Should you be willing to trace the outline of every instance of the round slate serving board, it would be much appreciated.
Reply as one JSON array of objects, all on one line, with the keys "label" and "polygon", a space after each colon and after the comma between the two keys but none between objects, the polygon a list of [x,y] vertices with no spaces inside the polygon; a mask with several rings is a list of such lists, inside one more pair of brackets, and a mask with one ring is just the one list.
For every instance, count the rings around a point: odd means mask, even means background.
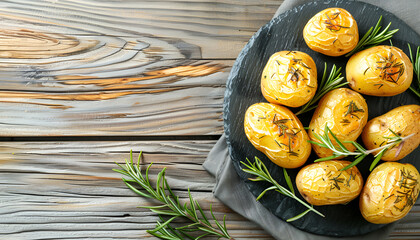
[{"label": "round slate serving board", "polygon": [[[254,148],[245,136],[243,124],[245,111],[251,105],[258,102],[266,102],[260,91],[260,77],[266,62],[273,53],[283,50],[296,50],[308,53],[316,62],[318,74],[321,78],[325,61],[331,69],[332,64],[342,67],[345,77],[345,65],[348,59],[344,57],[329,57],[310,50],[306,45],[303,39],[302,32],[305,25],[310,18],[318,12],[329,7],[340,7],[349,11],[356,19],[359,29],[360,38],[368,31],[369,27],[374,26],[381,15],[383,15],[382,27],[392,22],[391,29],[399,29],[392,39],[393,45],[400,48],[408,55],[407,42],[414,46],[420,45],[420,37],[408,26],[392,14],[372,5],[354,1],[318,1],[308,3],[292,9],[280,15],[261,28],[250,40],[239,55],[231,71],[227,84],[224,103],[224,123],[230,154],[237,172],[254,196],[258,196],[268,185],[263,182],[254,182],[247,180],[251,176],[243,172],[240,161],[244,161],[248,158],[253,160],[255,156],[261,159],[269,169],[273,177],[283,186],[287,186],[280,167],[271,162],[266,156]],[[317,234],[333,236],[352,236],[365,234],[385,226],[368,223],[363,219],[358,206],[358,198],[346,205],[322,206],[315,208],[327,216],[323,218],[311,212],[304,217],[290,224],[305,231]],[[393,97],[377,97],[365,96],[369,109],[369,119],[379,116],[396,107],[409,104],[420,104],[414,94],[408,91]],[[270,191],[260,201],[263,205],[279,218],[284,220],[303,212],[305,208],[297,202],[276,192]],[[399,162],[408,162],[414,164],[420,170],[420,150],[419,148]],[[366,181],[369,173],[368,169],[373,158],[366,158],[358,167]],[[299,116],[304,126],[308,126],[313,112]],[[291,169],[287,171],[293,180],[294,180],[299,169]],[[314,152],[306,163],[310,164],[317,158]],[[385,44],[390,44],[388,40]]]}]

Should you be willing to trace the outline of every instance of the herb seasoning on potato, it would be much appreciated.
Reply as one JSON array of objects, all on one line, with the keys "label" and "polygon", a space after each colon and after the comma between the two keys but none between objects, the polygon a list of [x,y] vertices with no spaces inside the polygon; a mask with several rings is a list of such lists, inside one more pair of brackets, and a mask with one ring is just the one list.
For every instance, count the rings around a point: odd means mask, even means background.
[{"label": "herb seasoning on potato", "polygon": [[420,105],[407,105],[398,107],[384,114],[369,121],[363,131],[362,138],[363,142],[367,149],[374,149],[387,144],[390,138],[396,134],[401,137],[406,137],[414,134],[413,136],[403,141],[399,144],[385,151],[381,159],[385,161],[396,161],[403,158],[417,148],[420,143]]},{"label": "herb seasoning on potato", "polygon": [[263,71],[261,78],[261,90],[263,95],[269,102],[292,107],[298,107],[303,105],[309,101],[314,96],[317,89],[317,71],[315,63],[309,55],[305,53],[297,51],[281,51],[272,55],[268,61]]},{"label": "herb seasoning on potato", "polygon": [[358,43],[359,39],[358,29],[356,21],[350,13],[344,9],[340,8],[328,8],[318,13],[308,21],[303,31],[303,36],[305,41],[309,48],[313,50],[329,56],[340,56],[349,52],[355,48]]},{"label": "herb seasoning on potato", "polygon": [[309,138],[300,121],[290,110],[285,107],[269,103],[258,103],[249,107],[245,114],[244,126],[246,135],[249,140],[256,149],[264,153],[271,161],[280,166],[286,168],[296,168],[301,166],[305,163],[311,152],[311,144],[307,141]]},{"label": "herb seasoning on potato", "polygon": [[350,58],[346,66],[346,77],[350,87],[354,90],[363,94],[377,96],[393,96],[401,93],[407,90],[411,84],[413,76],[413,66],[407,55],[400,48],[389,46],[376,46],[362,51],[355,54]]},{"label": "herb seasoning on potato", "polygon": [[[319,142],[319,141],[314,134],[321,135],[325,134],[324,133],[326,123],[336,137],[341,141],[354,141],[358,138],[367,122],[368,116],[368,107],[364,98],[358,93],[346,88],[339,88],[329,92],[321,99],[309,125],[309,136],[312,141]],[[321,158],[332,156],[333,152],[329,149],[313,144],[313,148],[318,156]],[[354,151],[356,148],[352,143],[343,143],[346,148],[350,151]],[[333,144],[337,144],[336,143],[333,139]]]},{"label": "herb seasoning on potato", "polygon": [[326,161],[312,164],[305,167],[300,170],[296,178],[296,184],[299,191],[308,203],[319,206],[320,205],[324,205],[345,204],[356,198],[360,193],[363,187],[363,179],[359,171],[355,166],[344,171],[339,170],[350,164],[350,161],[338,161],[334,160],[332,161]]},{"label": "herb seasoning on potato", "polygon": [[408,213],[416,201],[419,194],[420,187],[418,170],[412,164],[405,164],[394,162],[386,162],[375,168],[369,176],[362,192],[359,203],[361,212],[364,218],[371,223],[380,224],[385,224],[393,222],[402,218]]}]

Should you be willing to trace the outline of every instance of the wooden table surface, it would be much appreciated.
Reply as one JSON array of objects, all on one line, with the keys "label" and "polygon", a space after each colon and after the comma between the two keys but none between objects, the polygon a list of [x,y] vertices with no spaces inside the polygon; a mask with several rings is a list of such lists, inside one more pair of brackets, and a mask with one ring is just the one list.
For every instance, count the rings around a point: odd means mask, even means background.
[{"label": "wooden table surface", "polygon": [[[153,162],[152,174],[166,167],[169,182],[182,198],[187,197],[187,187],[208,213],[211,203],[219,218],[227,213],[228,228],[235,238],[252,239],[272,239],[261,228],[232,211],[212,196],[212,191],[215,181],[201,166],[211,148],[223,132],[222,107],[225,83],[237,55],[255,31],[269,21],[282,1],[268,0],[219,0],[215,1],[197,0],[45,0],[41,1],[21,0],[0,1],[0,239],[154,239],[144,231],[154,227],[157,216],[148,211],[135,207],[147,202],[126,188],[119,175],[110,170],[115,167],[114,161],[121,162],[127,157],[131,148],[136,152],[143,151],[145,164]],[[419,239],[420,205],[416,205],[390,236],[391,239]]]}]

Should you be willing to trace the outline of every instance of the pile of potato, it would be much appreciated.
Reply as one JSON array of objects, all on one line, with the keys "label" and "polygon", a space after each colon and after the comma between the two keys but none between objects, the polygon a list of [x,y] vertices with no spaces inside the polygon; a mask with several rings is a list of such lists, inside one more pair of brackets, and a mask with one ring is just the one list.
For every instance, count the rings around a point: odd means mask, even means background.
[{"label": "pile of potato", "polygon": [[[261,78],[261,90],[268,103],[257,103],[249,107],[245,115],[244,125],[246,136],[254,146],[276,164],[285,168],[299,168],[308,160],[312,148],[320,158],[331,156],[333,151],[311,143],[307,140],[318,141],[313,134],[323,135],[326,124],[341,142],[354,141],[361,135],[365,148],[374,149],[387,142],[387,137],[393,137],[391,130],[402,137],[416,134],[385,152],[382,158],[385,162],[374,169],[364,184],[364,180],[356,166],[340,172],[350,162],[336,159],[307,165],[298,172],[296,184],[301,195],[312,205],[345,204],[359,196],[360,209],[363,216],[369,222],[380,224],[393,222],[405,216],[414,204],[419,194],[420,189],[419,172],[413,165],[394,162],[401,159],[417,148],[420,143],[420,105],[408,105],[399,107],[368,121],[368,106],[362,94],[377,96],[394,96],[407,90],[412,82],[413,74],[413,66],[406,54],[395,46],[377,46],[356,53],[348,61],[346,68],[346,78],[351,88],[338,88],[327,93],[320,101],[313,115],[307,133],[299,119],[286,107],[300,107],[312,99],[317,91],[317,71],[314,61],[308,54],[297,51],[280,51],[271,56],[264,69]],[[310,49],[331,56],[341,56],[353,50],[359,41],[357,23],[349,12],[340,8],[329,8],[320,12],[310,19],[303,31],[304,39]],[[357,148],[350,143],[343,143],[349,151],[353,151]],[[335,145],[336,141],[330,137]]]}]

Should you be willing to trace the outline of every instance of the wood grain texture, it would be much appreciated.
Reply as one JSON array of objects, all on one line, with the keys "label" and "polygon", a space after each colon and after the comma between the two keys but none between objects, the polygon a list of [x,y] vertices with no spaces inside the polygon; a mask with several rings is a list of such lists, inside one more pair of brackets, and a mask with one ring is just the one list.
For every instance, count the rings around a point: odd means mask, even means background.
[{"label": "wood grain texture", "polygon": [[0,2],[0,136],[119,135],[190,135],[219,134],[223,131],[222,120],[222,105],[225,83],[234,59],[253,33],[270,20],[281,1],[230,1],[226,0],[212,1],[195,0],[149,1],[46,0],[42,1],[15,0]]},{"label": "wood grain texture", "polygon": [[[236,239],[272,239],[261,228],[233,212],[212,196],[212,191],[215,181],[201,166],[215,141],[161,141],[159,142],[56,142],[35,143],[31,142],[4,142],[0,144],[0,239],[84,239],[88,238],[107,239],[153,239],[144,231],[154,226],[157,217],[148,211],[135,206],[153,204],[153,203],[135,195],[120,180],[120,175],[111,171],[115,166],[114,161],[121,162],[128,157],[131,149],[144,151],[144,164],[155,163],[151,171],[152,176],[166,166],[168,182],[185,201],[187,194],[187,187],[191,189],[193,195],[209,214],[210,203],[219,218],[227,214],[228,229]],[[419,237],[420,207],[418,202],[406,218],[400,222],[391,236],[392,239],[414,239]]]},{"label": "wood grain texture", "polygon": [[144,231],[152,227],[157,219],[155,215],[146,210],[135,208],[140,205],[148,205],[153,203],[137,196],[127,189],[120,179],[120,175],[110,170],[116,166],[114,161],[121,162],[127,157],[129,149],[142,149],[144,153],[144,164],[155,163],[151,171],[152,176],[166,166],[168,182],[185,201],[188,187],[194,196],[208,213],[211,203],[218,217],[228,214],[228,227],[235,236],[251,239],[270,239],[267,235],[254,224],[234,213],[214,198],[211,191],[214,185],[214,179],[200,166],[215,141],[195,141],[163,142],[150,143],[142,142],[121,143],[117,142],[100,142],[78,143],[71,142],[53,143],[0,143],[0,216],[0,239],[84,239],[88,238],[109,239],[147,239],[152,238]]}]

